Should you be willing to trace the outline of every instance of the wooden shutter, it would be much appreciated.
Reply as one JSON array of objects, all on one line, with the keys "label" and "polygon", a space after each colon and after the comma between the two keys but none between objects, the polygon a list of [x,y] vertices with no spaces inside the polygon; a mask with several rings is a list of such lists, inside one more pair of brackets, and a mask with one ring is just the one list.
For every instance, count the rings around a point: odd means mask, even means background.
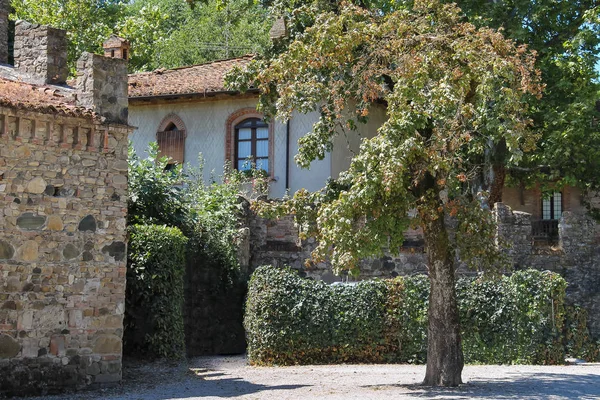
[{"label": "wooden shutter", "polygon": [[169,163],[184,164],[185,142],[185,132],[177,130],[161,131],[157,133],[157,141],[159,149],[159,157],[168,157],[171,159]]}]

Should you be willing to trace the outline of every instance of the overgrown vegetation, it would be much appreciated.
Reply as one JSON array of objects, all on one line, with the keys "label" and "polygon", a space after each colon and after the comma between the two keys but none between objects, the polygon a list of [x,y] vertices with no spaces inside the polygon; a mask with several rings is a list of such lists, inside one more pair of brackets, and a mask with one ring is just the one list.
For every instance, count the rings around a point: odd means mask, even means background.
[{"label": "overgrown vegetation", "polygon": [[126,299],[126,312],[124,346],[126,354],[140,356],[166,358],[181,358],[184,354],[184,323],[183,319],[185,256],[187,239],[178,228],[155,225],[134,225],[129,227],[129,242]]},{"label": "overgrown vegetation", "polygon": [[[265,266],[256,270],[250,281],[245,320],[250,362],[257,365],[279,364],[283,365],[351,362],[362,363],[380,362],[425,363],[427,354],[427,316],[429,285],[426,276],[401,277],[391,280],[362,281],[354,285],[334,285],[302,279],[292,271]],[[528,270],[495,280],[486,280],[479,278],[465,278],[458,281],[457,290],[461,322],[464,354],[466,363],[513,364],[562,364],[566,354],[591,360],[598,359],[598,346],[590,343],[584,316],[566,325],[564,300],[566,283],[558,274]]]},{"label": "overgrown vegetation", "polygon": [[[171,358],[183,356],[183,347],[173,346],[172,341],[184,337],[184,330],[188,332],[186,343],[189,351],[197,331],[207,335],[199,341],[220,343],[221,348],[228,348],[228,340],[242,341],[242,350],[244,338],[241,313],[245,291],[245,278],[239,268],[237,252],[241,237],[240,219],[245,208],[240,196],[241,186],[261,174],[256,169],[244,174],[227,168],[220,182],[215,179],[208,185],[203,184],[202,169],[184,171],[181,165],[167,171],[168,159],[158,157],[158,146],[154,143],[149,146],[147,159],[140,159],[130,146],[129,155],[129,178],[128,221],[132,243],[129,247],[128,277],[144,287],[133,286],[127,293],[126,331],[147,339],[143,343],[132,341],[125,343],[135,343],[134,349],[141,354]],[[146,315],[145,305],[135,293],[141,290],[142,296],[151,291],[155,304],[171,305],[169,311],[179,306],[179,313],[184,315],[185,323],[159,323],[161,329],[168,329],[169,335],[154,334],[155,328],[150,317],[148,325],[141,324],[137,315]],[[185,244],[181,258],[170,245],[166,234],[180,235]],[[164,290],[162,284],[167,268],[173,275],[170,289]],[[195,318],[195,308],[199,308],[206,314],[215,315],[215,318]],[[229,331],[229,337],[214,337],[224,331]],[[230,316],[232,309],[239,309],[238,315]],[[185,274],[185,280],[174,278]],[[165,242],[156,241],[155,237],[161,237]],[[148,271],[160,271],[148,275]],[[185,305],[181,302],[185,294]]]}]

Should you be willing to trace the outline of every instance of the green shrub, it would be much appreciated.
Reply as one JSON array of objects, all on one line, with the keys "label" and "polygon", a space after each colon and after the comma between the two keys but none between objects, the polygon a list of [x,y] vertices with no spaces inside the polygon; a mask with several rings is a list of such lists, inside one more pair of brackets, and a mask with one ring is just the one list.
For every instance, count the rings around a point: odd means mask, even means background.
[{"label": "green shrub", "polygon": [[[427,316],[429,284],[425,276],[401,277],[390,280],[365,281],[354,285],[332,285],[300,278],[293,271],[265,266],[257,269],[250,280],[244,324],[247,332],[249,361],[254,365],[353,362],[397,362],[424,363],[426,359],[427,337]],[[593,350],[581,335],[565,326],[565,312],[564,301],[566,282],[558,274],[528,270],[495,280],[475,279],[460,279],[457,286],[465,360],[469,363],[512,363],[557,364],[564,362],[566,337],[579,337],[570,340],[571,346],[577,353],[592,355]],[[579,317],[577,324],[581,332],[585,326],[585,317]]]},{"label": "green shrub", "polygon": [[185,249],[187,241],[179,229],[156,225],[136,225],[128,227],[130,236],[128,257],[124,348],[128,353],[149,357],[180,358],[184,356],[183,295],[185,264]]},{"label": "green shrub", "polygon": [[564,319],[564,300],[567,283],[559,274],[534,270],[526,270],[502,277],[498,280],[466,279],[459,280],[457,292],[461,317],[464,356],[467,363],[482,363],[559,364],[564,362],[565,350],[562,342]]},{"label": "green shrub", "polygon": [[569,356],[583,359],[590,362],[600,362],[600,340],[594,342],[591,338],[587,326],[587,320],[588,316],[586,310],[578,306],[567,306],[566,311],[565,325],[564,329],[566,341],[566,352]]},{"label": "green shrub", "polygon": [[255,272],[250,280],[245,319],[249,357],[254,364],[281,364],[343,362],[381,362],[389,344],[385,342],[384,335],[386,319],[384,306],[388,289],[383,281],[369,281],[361,282],[354,286],[331,286],[321,282],[301,279],[291,271],[260,266]]},{"label": "green shrub", "polygon": [[[189,355],[243,352],[245,347],[245,336],[242,324],[247,275],[240,270],[238,259],[238,246],[245,232],[241,230],[240,218],[244,216],[245,205],[240,198],[241,188],[252,180],[254,189],[265,188],[266,178],[262,170],[236,171],[226,166],[224,175],[218,182],[211,177],[211,184],[205,184],[201,157],[199,161],[200,168],[183,168],[179,165],[172,169],[167,168],[168,159],[159,157],[157,143],[151,143],[147,151],[148,157],[141,160],[130,145],[129,152],[128,225],[163,225],[177,228],[188,238],[184,262],[178,257],[169,263],[175,275],[185,266],[185,280],[184,293],[185,301],[184,316],[186,347]],[[154,243],[139,243],[134,247],[130,247],[130,263],[149,253],[155,253]],[[139,355],[135,339],[126,329],[125,336],[131,338],[126,344],[125,351]],[[146,322],[136,317],[135,324],[143,326]],[[128,290],[128,297],[133,296],[132,301],[136,301],[136,293]],[[170,347],[170,338],[166,337],[165,347]],[[133,329],[130,323],[127,329]],[[152,340],[161,340],[157,336]]]}]

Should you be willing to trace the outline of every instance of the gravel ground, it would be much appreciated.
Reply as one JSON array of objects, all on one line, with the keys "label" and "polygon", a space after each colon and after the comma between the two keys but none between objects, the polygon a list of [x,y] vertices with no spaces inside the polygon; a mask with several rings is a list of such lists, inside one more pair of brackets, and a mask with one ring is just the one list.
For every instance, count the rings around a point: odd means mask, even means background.
[{"label": "gravel ground", "polygon": [[226,357],[203,357],[190,360],[187,364],[125,363],[123,384],[113,388],[92,390],[70,395],[38,397],[28,399],[63,400],[135,400],[200,399],[204,400],[228,398],[243,399],[401,399],[417,398],[442,399],[600,399],[600,364],[584,364],[568,366],[466,366],[463,372],[464,385],[453,389],[425,388],[418,385],[425,373],[425,366],[401,365],[338,365],[279,367],[248,367],[244,356]]}]

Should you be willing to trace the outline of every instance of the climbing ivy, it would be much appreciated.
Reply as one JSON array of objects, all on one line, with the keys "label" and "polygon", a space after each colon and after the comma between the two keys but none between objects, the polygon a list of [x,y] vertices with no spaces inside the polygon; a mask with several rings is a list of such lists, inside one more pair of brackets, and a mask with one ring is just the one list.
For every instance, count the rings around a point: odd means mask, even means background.
[{"label": "climbing ivy", "polygon": [[134,225],[129,227],[130,236],[127,275],[126,304],[124,347],[127,352],[140,356],[178,359],[184,356],[183,294],[185,266],[185,249],[187,241],[179,229],[155,225]]},{"label": "climbing ivy", "polygon": [[[303,279],[291,270],[265,266],[257,269],[250,280],[245,319],[250,363],[257,365],[279,364],[283,365],[350,362],[363,363],[401,362],[406,363],[425,363],[427,355],[427,316],[429,285],[426,276],[399,277],[391,280],[366,281],[351,285],[334,285]],[[566,281],[556,273],[527,270],[496,279],[463,278],[458,281],[457,288],[465,361],[469,363],[540,364],[562,364],[567,354],[591,360],[598,358],[598,346],[591,342],[587,333],[585,314],[574,314],[569,325],[565,324],[565,297]]]}]

